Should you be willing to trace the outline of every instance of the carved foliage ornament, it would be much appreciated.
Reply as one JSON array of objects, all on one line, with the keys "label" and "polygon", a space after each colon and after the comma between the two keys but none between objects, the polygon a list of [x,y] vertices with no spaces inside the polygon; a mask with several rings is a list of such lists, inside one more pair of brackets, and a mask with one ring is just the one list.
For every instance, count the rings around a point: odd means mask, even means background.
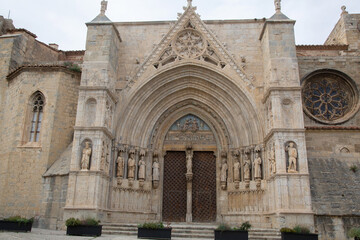
[{"label": "carved foliage ornament", "polygon": [[358,98],[356,93],[355,86],[352,85],[350,81],[341,76],[341,75],[329,72],[322,72],[313,75],[303,81],[302,91],[304,110],[309,116],[321,122],[331,124],[343,122],[349,119],[352,115],[351,113],[355,110]]}]

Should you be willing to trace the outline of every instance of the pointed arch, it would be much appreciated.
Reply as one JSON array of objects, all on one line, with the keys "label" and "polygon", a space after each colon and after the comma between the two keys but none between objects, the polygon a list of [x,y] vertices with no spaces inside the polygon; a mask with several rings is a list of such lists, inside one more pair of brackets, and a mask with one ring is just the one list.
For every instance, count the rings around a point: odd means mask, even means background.
[{"label": "pointed arch", "polygon": [[46,103],[44,94],[40,91],[36,91],[30,96],[28,104],[28,108],[27,113],[25,119],[25,128],[23,136],[23,142],[40,142],[41,130],[42,125],[43,121],[44,111],[45,105]]}]

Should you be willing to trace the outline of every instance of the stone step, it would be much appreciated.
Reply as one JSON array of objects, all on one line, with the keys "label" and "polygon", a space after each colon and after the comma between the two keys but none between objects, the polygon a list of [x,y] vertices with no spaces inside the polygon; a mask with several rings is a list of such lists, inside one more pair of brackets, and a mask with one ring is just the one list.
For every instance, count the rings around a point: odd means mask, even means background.
[{"label": "stone step", "polygon": [[[172,230],[172,239],[176,240],[179,239],[199,239],[203,240],[210,239],[214,239],[214,230],[216,227],[216,225],[210,224],[171,224]],[[131,224],[109,223],[103,223],[103,233],[111,235],[137,235],[137,224]],[[281,235],[279,231],[275,229],[270,229],[257,228],[249,230],[249,240],[281,240]]]}]

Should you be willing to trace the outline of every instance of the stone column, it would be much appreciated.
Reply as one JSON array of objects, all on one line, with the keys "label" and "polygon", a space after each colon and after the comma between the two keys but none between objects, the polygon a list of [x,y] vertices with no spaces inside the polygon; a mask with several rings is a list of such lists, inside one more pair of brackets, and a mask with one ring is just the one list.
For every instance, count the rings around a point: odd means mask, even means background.
[{"label": "stone column", "polygon": [[186,174],[187,186],[187,207],[186,218],[186,222],[192,222],[192,183],[193,175],[192,171],[193,159],[193,151],[191,146],[187,146],[186,149],[186,164],[187,170]]}]

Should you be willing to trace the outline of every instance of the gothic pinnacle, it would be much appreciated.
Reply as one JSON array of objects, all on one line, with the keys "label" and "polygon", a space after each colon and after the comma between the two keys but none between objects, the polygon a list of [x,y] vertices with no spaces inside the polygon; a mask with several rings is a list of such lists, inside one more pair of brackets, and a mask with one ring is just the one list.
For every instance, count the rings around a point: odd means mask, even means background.
[{"label": "gothic pinnacle", "polygon": [[275,7],[276,13],[280,13],[281,11],[281,0],[274,0]]},{"label": "gothic pinnacle", "polygon": [[100,13],[101,15],[105,15],[105,13],[107,9],[107,7],[108,1],[104,0],[101,2],[101,8]]}]

